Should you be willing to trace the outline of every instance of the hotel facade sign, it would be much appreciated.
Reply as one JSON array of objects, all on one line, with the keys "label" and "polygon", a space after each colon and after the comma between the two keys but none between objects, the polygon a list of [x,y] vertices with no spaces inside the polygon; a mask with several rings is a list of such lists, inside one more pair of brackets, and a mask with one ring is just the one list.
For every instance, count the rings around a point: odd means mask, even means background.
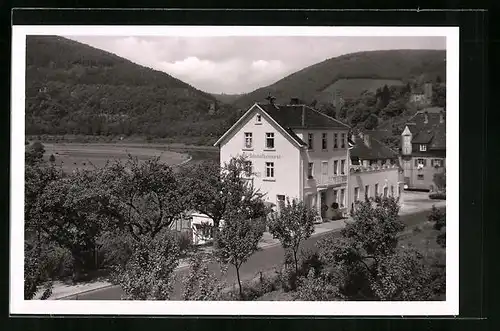
[{"label": "hotel facade sign", "polygon": [[270,154],[258,153],[243,153],[243,156],[252,159],[281,159],[281,155]]}]

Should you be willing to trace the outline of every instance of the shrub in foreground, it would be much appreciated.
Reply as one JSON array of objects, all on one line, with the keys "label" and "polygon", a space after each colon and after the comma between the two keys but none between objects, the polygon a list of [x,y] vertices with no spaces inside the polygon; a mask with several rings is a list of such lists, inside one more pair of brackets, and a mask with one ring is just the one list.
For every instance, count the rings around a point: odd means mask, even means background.
[{"label": "shrub in foreground", "polygon": [[173,289],[174,275],[174,270],[178,266],[178,262],[180,251],[174,236],[170,231],[163,231],[152,238],[148,236],[141,236],[139,241],[134,243],[132,255],[123,267],[120,266],[116,267],[113,282],[121,287],[125,294],[123,299],[134,300],[168,300]]}]

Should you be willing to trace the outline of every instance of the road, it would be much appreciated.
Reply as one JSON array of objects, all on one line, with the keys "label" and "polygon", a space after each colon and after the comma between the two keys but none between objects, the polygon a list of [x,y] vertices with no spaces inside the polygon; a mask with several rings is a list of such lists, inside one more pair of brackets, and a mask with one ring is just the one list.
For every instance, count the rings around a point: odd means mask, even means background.
[{"label": "road", "polygon": [[[242,280],[248,280],[253,278],[261,271],[272,270],[283,263],[284,251],[280,245],[276,245],[257,252],[241,267],[240,272]],[[119,285],[87,292],[72,297],[64,298],[64,300],[120,300],[123,293]],[[407,229],[411,229],[415,225],[423,222],[427,220],[427,215],[431,212],[428,210],[400,216],[401,220],[407,225]],[[176,270],[176,281],[172,298],[174,300],[180,300],[182,279],[189,273],[188,267]],[[313,249],[315,244],[322,238],[333,233],[331,232],[319,234],[305,241],[301,247],[303,249]],[[232,284],[237,282],[234,267],[230,267],[226,276],[226,283]],[[219,266],[215,263],[208,266],[210,271],[218,274]],[[338,231],[332,234],[340,237],[340,232]]]}]

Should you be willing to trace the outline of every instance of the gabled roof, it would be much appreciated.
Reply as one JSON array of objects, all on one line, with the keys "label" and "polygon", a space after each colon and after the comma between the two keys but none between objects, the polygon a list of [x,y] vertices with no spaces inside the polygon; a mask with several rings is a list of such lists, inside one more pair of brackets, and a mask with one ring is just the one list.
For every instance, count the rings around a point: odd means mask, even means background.
[{"label": "gabled roof", "polygon": [[259,103],[258,106],[268,114],[281,126],[288,129],[330,129],[334,128],[350,130],[349,126],[308,106],[299,104],[297,105],[283,105],[267,103],[268,104],[263,104]]},{"label": "gabled roof", "polygon": [[368,136],[369,142],[369,146],[366,145],[364,139],[364,135],[357,135],[353,142],[354,146],[350,151],[351,159],[363,159],[367,160],[380,159],[392,159],[398,157],[398,152],[394,151],[381,142],[377,139],[369,135]]},{"label": "gabled roof", "polygon": [[[443,108],[433,107],[419,111],[407,121],[407,126],[412,134],[412,143],[421,144],[428,144],[430,149],[446,149],[446,121],[440,122],[441,112],[442,112],[444,117],[446,113]],[[427,112],[427,123],[425,123],[425,116]]]},{"label": "gabled roof", "polygon": [[294,131],[296,129],[341,129],[350,130],[349,126],[306,105],[285,105],[256,103],[213,145],[218,146],[222,140],[242,122],[255,107],[258,107],[265,116],[269,117],[269,119],[280,127],[294,142],[300,146],[308,146]]},{"label": "gabled roof", "polygon": [[246,111],[236,122],[232,127],[228,130],[215,142],[214,146],[217,146],[232,132],[253,112],[256,107],[267,120],[274,123],[278,128],[282,130],[284,134],[288,136],[295,144],[301,147],[306,145],[293,131],[282,126],[278,123],[256,103]]}]

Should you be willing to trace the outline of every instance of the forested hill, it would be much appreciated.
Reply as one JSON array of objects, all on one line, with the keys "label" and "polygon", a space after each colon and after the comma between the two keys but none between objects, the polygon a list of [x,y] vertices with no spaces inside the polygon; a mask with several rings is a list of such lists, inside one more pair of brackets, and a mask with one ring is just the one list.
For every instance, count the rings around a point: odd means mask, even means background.
[{"label": "forested hill", "polygon": [[445,80],[446,64],[445,60],[446,54],[444,50],[386,50],[382,51],[372,51],[353,53],[329,59],[303,69],[284,78],[269,86],[258,89],[243,96],[234,102],[236,107],[244,108],[258,100],[264,100],[270,92],[275,98],[277,102],[288,102],[291,97],[296,97],[308,103],[332,97],[334,90],[340,90],[341,95],[349,95],[358,96],[365,90],[375,90],[386,85],[394,85],[393,81],[400,81],[401,85],[410,82],[419,84],[428,79],[434,80],[438,76]]},{"label": "forested hill", "polygon": [[196,143],[210,143],[223,133],[236,119],[237,114],[232,106],[220,104],[214,96],[196,89],[188,84],[165,73],[141,66],[113,54],[65,38],[54,36],[27,36],[26,85],[26,134],[137,135],[155,137],[175,137],[191,139]]}]

